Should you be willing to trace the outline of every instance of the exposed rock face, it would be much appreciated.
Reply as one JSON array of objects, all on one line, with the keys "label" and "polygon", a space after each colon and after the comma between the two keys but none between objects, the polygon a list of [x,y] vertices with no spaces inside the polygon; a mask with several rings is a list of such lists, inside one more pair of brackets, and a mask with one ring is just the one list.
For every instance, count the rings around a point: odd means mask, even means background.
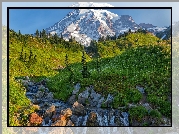
[{"label": "exposed rock face", "polygon": [[73,114],[78,115],[84,115],[85,113],[85,111],[84,106],[76,101],[73,105],[72,109],[73,113]]}]

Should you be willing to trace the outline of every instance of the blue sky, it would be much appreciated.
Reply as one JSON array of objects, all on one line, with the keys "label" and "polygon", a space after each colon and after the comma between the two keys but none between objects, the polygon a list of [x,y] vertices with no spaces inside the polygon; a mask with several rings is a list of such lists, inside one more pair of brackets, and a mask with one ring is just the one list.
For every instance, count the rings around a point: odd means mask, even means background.
[{"label": "blue sky", "polygon": [[[47,28],[51,26],[65,17],[69,12],[73,10],[74,9],[10,9],[9,16],[9,24],[10,28],[16,31],[21,30],[21,33],[24,34],[30,34],[35,33],[36,29],[41,30]],[[131,15],[134,20],[138,24],[143,22],[146,23],[152,23],[153,25],[160,26],[169,26],[171,22],[171,10],[167,9],[110,9],[108,10],[119,15]]]},{"label": "blue sky", "polygon": [[[33,10],[35,9],[29,10],[25,9],[17,10],[13,9],[10,13],[10,28],[15,30],[16,31],[20,30],[24,34],[28,33],[30,34],[34,33],[37,29],[41,30],[53,25],[55,23],[62,19],[68,12],[73,11],[68,9],[61,11],[63,10],[51,10],[53,9],[45,10],[41,10],[43,9],[37,10]],[[132,17],[136,23],[142,23],[140,22],[151,23],[157,26],[167,26],[170,24],[171,20],[170,21],[171,15],[170,10],[166,11],[161,9],[156,11],[156,10],[135,10],[131,10],[127,9],[129,10],[109,10],[117,14],[122,15],[127,15],[125,14],[132,16]],[[10,6],[11,7],[21,7],[19,6],[26,7],[40,6],[47,7],[51,7],[65,6],[69,6],[73,4],[75,2],[49,2],[51,3],[45,2],[20,2],[12,3],[14,2],[6,3],[8,2],[2,3],[3,7],[2,9],[4,12],[2,17],[6,15],[5,13],[6,7]],[[150,7],[155,6],[159,6],[159,4],[151,2],[148,4],[143,5],[141,1],[140,3],[134,2],[135,3],[130,2],[130,4],[126,2],[105,2],[114,6],[123,7],[136,7],[137,4],[139,6],[138,7],[147,5]],[[160,6],[164,5],[162,6],[169,7],[176,7],[172,10],[174,11],[178,10],[176,4],[163,3],[160,2]],[[3,24],[6,25],[7,20],[3,19]]]}]

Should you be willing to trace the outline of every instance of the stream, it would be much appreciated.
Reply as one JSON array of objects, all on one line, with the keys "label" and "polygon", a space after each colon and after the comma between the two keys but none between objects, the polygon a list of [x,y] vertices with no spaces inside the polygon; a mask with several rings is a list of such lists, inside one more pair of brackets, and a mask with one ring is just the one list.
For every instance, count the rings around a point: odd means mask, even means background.
[{"label": "stream", "polygon": [[[26,96],[31,100],[32,104],[38,106],[39,108],[37,112],[35,113],[40,117],[42,117],[42,121],[40,125],[41,126],[129,126],[129,123],[128,118],[129,114],[127,112],[123,112],[117,109],[114,109],[110,108],[110,103],[112,102],[113,96],[109,94],[107,98],[105,98],[101,95],[97,93],[93,90],[95,88],[92,86],[86,87],[86,90],[80,93],[79,94],[80,87],[80,83],[77,83],[74,87],[74,89],[72,95],[67,102],[66,102],[56,99],[53,98],[53,93],[49,91],[49,89],[45,86],[45,82],[43,81],[37,83],[33,82],[26,78],[27,79],[19,79],[21,82],[26,88]],[[108,103],[106,104],[109,105],[109,108],[101,108],[102,102]],[[65,122],[59,121],[62,120],[61,115],[63,115],[66,117]],[[86,100],[88,100],[88,104],[86,104]]]}]

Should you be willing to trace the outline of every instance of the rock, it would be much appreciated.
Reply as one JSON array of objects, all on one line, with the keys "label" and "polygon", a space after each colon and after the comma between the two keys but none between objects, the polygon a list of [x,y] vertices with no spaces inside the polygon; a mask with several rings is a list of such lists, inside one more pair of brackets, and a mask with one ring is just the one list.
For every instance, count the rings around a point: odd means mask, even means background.
[{"label": "rock", "polygon": [[54,122],[58,120],[60,120],[60,114],[56,113],[52,116],[52,121]]},{"label": "rock", "polygon": [[47,116],[47,118],[46,116],[44,120],[46,125],[47,124],[48,124],[50,120],[51,119]]},{"label": "rock", "polygon": [[86,90],[79,94],[78,97],[78,102],[84,105],[86,105],[86,100],[88,100],[89,94],[88,90],[90,89],[86,89]]},{"label": "rock", "polygon": [[26,96],[32,96],[36,94],[30,92],[26,92]]},{"label": "rock", "polygon": [[[91,94],[90,94],[90,98],[88,100],[90,104],[90,106],[95,107],[97,106],[98,108],[101,107],[101,105],[104,99],[104,97],[103,98],[101,98],[101,95],[95,92],[93,89],[91,89]],[[101,99],[100,98],[101,98]]]},{"label": "rock", "polygon": [[84,106],[76,101],[73,105],[72,110],[73,114],[78,115],[84,115],[85,113],[85,111]]},{"label": "rock", "polygon": [[66,109],[61,111],[61,113],[64,117],[65,115],[65,118],[69,118],[72,114],[72,112],[70,108],[68,108]]},{"label": "rock", "polygon": [[45,89],[44,85],[37,85],[38,89],[41,90],[45,90]]},{"label": "rock", "polygon": [[101,95],[97,93],[92,89],[91,92],[90,97],[96,101],[100,99],[99,98],[101,97]]},{"label": "rock", "polygon": [[84,105],[86,102],[86,98],[83,98],[81,92],[78,96],[78,102]]},{"label": "rock", "polygon": [[75,124],[77,124],[78,116],[73,114],[70,118],[71,118],[71,121]]},{"label": "rock", "polygon": [[38,115],[40,116],[44,116],[45,112],[45,110],[39,109],[41,110],[37,110]]},{"label": "rock", "polygon": [[146,93],[144,91],[144,89],[142,86],[138,86],[137,84],[136,89],[138,89],[142,94]]},{"label": "rock", "polygon": [[70,120],[69,120],[66,125],[67,126],[74,126],[73,122]]},{"label": "rock", "polygon": [[69,98],[68,103],[72,105],[72,103],[73,105],[76,100],[76,95],[73,95]]},{"label": "rock", "polygon": [[21,82],[23,86],[28,87],[29,80],[18,79],[20,80],[17,80]]},{"label": "rock", "polygon": [[41,103],[41,99],[35,99],[31,100],[33,104],[40,104]]},{"label": "rock", "polygon": [[48,94],[49,90],[48,88],[47,88],[45,88],[45,92],[47,92]]},{"label": "rock", "polygon": [[122,112],[121,115],[123,116],[120,117],[121,121],[122,122],[124,126],[129,126],[128,116],[129,116],[127,112]]},{"label": "rock", "polygon": [[25,76],[25,80],[30,80],[29,76]]},{"label": "rock", "polygon": [[89,95],[89,92],[87,88],[86,90],[81,93],[81,97],[87,99]]},{"label": "rock", "polygon": [[32,82],[28,82],[28,86],[33,86],[35,84]]},{"label": "rock", "polygon": [[108,94],[106,101],[104,103],[108,105],[108,106],[112,103],[114,98],[113,97],[112,95]]},{"label": "rock", "polygon": [[99,103],[96,101],[91,101],[90,105],[93,107],[94,107]]},{"label": "rock", "polygon": [[91,112],[88,117],[86,124],[88,126],[99,126],[99,123],[97,121],[97,114],[95,112]]},{"label": "rock", "polygon": [[58,108],[62,106],[62,104],[58,102],[54,102],[56,103],[51,103],[57,108]]},{"label": "rock", "polygon": [[47,117],[47,115],[50,119],[55,111],[55,106],[53,104],[51,107],[47,109],[44,115],[44,117]]},{"label": "rock", "polygon": [[97,108],[100,108],[104,100],[104,97],[103,97],[98,101]]},{"label": "rock", "polygon": [[53,101],[53,95],[51,91],[49,94],[48,92],[48,94],[45,98],[49,101]]},{"label": "rock", "polygon": [[38,114],[34,113],[33,112],[30,116],[30,124],[33,125],[38,125],[42,123],[42,119]]},{"label": "rock", "polygon": [[80,87],[80,83],[77,83],[74,87],[74,89],[72,93],[74,95],[75,95],[80,91],[78,90],[82,87]]},{"label": "rock", "polygon": [[46,85],[46,80],[42,80],[40,83],[43,85]]},{"label": "rock", "polygon": [[33,105],[33,106],[35,110],[39,110],[40,108],[41,107],[37,105]]},{"label": "rock", "polygon": [[68,121],[65,120],[59,120],[57,121],[50,126],[66,126],[66,122]]},{"label": "rock", "polygon": [[39,92],[38,91],[38,90],[37,86],[33,86],[30,88],[30,92],[35,93]]},{"label": "rock", "polygon": [[40,91],[38,91],[35,96],[38,98],[42,98],[44,96],[44,92]]},{"label": "rock", "polygon": [[150,103],[144,103],[143,105],[146,109],[147,111],[151,111],[152,109],[149,104]]}]

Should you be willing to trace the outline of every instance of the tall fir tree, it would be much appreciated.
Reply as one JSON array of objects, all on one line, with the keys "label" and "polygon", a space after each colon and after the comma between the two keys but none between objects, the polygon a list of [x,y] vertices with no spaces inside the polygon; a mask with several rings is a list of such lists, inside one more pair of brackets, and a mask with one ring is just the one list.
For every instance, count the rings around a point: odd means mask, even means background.
[{"label": "tall fir tree", "polygon": [[39,32],[37,28],[35,35],[36,33],[36,37],[39,37]]}]

